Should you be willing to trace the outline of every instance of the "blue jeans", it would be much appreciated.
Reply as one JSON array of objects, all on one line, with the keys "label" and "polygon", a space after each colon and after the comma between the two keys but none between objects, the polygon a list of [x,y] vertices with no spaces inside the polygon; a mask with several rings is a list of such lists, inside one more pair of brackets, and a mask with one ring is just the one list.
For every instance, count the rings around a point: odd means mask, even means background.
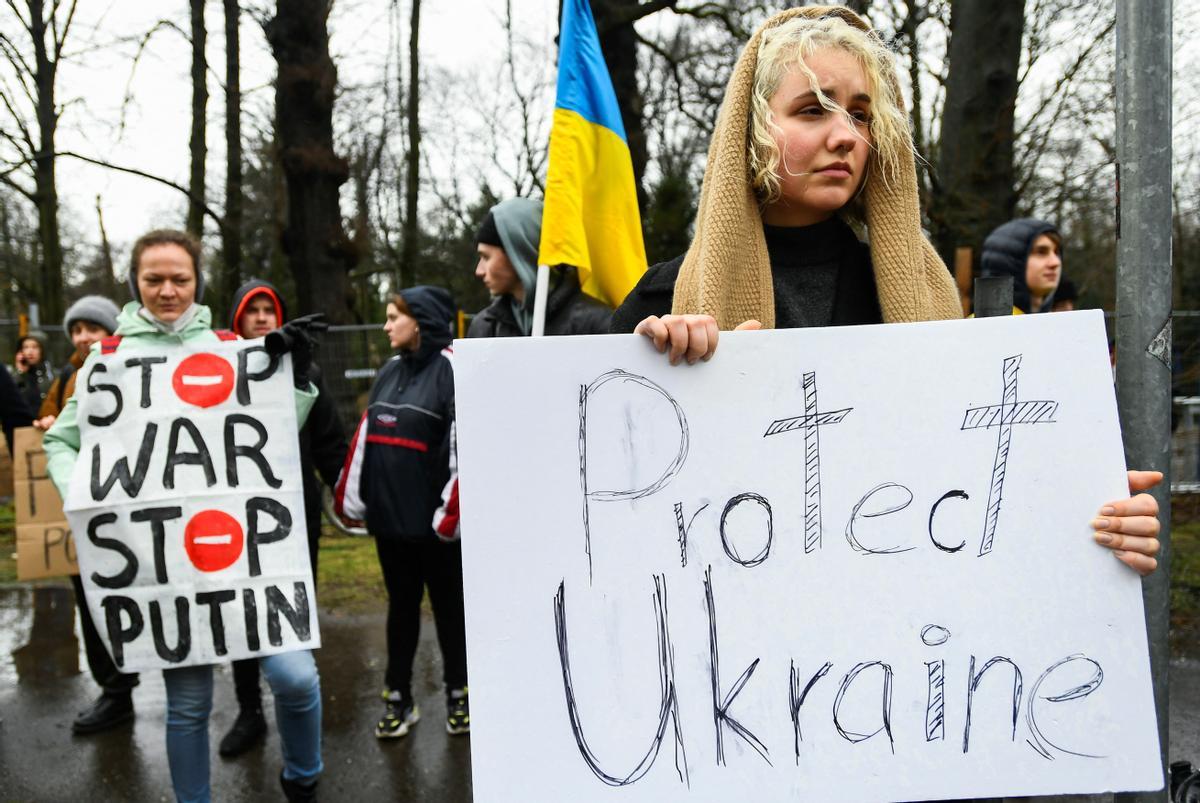
[{"label": "blue jeans", "polygon": [[[284,763],[283,774],[285,778],[307,784],[316,780],[323,768],[321,756],[321,698],[318,672],[311,651],[299,651],[268,656],[260,659],[260,665],[275,698],[276,722],[281,742]],[[212,706],[213,678],[211,665],[163,670],[167,699],[166,745],[174,792],[179,803],[206,803],[210,800],[208,719]]]}]

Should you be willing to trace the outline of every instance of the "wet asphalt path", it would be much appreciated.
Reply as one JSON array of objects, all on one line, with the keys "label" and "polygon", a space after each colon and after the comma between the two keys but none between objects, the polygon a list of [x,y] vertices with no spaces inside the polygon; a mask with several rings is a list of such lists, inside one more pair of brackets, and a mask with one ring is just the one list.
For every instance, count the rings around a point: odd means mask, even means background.
[{"label": "wet asphalt path", "polygon": [[[164,738],[165,696],[161,673],[145,673],[134,695],[136,720],[106,733],[85,737],[72,736],[71,719],[97,695],[76,632],[75,614],[70,586],[34,589],[16,586],[0,590],[0,801],[172,801]],[[440,661],[432,618],[425,620],[413,684],[423,718],[404,739],[379,741],[372,732],[383,706],[379,699],[385,652],[383,613],[358,616],[321,615],[322,649],[316,654],[322,682],[324,774],[318,791],[324,801],[471,801],[469,736],[450,737],[445,731]],[[277,781],[281,765],[278,738],[270,712],[268,737],[261,746],[231,761],[216,755],[217,743],[237,715],[231,671],[226,664],[217,671],[210,734],[213,794],[217,802],[283,800]],[[264,680],[264,709],[271,711],[270,694]]]}]

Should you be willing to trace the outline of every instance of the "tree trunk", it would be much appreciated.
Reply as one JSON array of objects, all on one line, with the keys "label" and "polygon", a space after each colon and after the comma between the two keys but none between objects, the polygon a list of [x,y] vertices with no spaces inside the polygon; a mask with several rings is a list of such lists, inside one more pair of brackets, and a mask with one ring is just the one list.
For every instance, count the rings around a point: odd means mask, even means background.
[{"label": "tree trunk", "polygon": [[922,210],[928,209],[929,191],[928,173],[925,161],[928,156],[927,144],[925,140],[922,107],[921,71],[919,29],[927,15],[927,8],[922,0],[906,0],[906,12],[900,31],[907,43],[909,75],[912,97],[912,104],[910,117],[914,147],[919,157],[917,167],[920,206]]},{"label": "tree trunk", "polygon": [[646,199],[643,184],[643,177],[648,160],[644,115],[644,102],[638,83],[637,39],[633,21],[641,16],[638,11],[639,0],[590,0],[603,54],[611,77],[631,156],[639,206],[644,212]]},{"label": "tree trunk", "polygon": [[419,163],[420,149],[419,98],[419,60],[418,56],[420,0],[411,0],[412,6],[410,21],[409,66],[409,78],[407,112],[408,144],[406,163],[405,210],[401,264],[401,270],[407,272],[409,279],[414,281],[417,275],[418,239],[419,226],[418,221]]},{"label": "tree trunk", "polygon": [[203,232],[203,205],[205,201],[206,135],[206,109],[208,96],[206,83],[207,71],[206,54],[206,30],[204,16],[205,0],[190,0],[192,57],[191,77],[192,83],[192,120],[189,146],[191,161],[190,165],[189,198],[186,226],[187,231],[199,238]]},{"label": "tree trunk", "polygon": [[43,318],[49,321],[60,321],[65,311],[63,265],[63,257],[57,217],[58,201],[56,186],[55,140],[58,116],[55,106],[55,80],[58,61],[50,59],[46,43],[47,28],[43,0],[29,0],[28,4],[35,55],[35,81],[37,98],[37,116],[39,132],[39,149],[35,156],[34,175],[44,282],[41,286],[40,305]]},{"label": "tree trunk", "polygon": [[1024,19],[1024,0],[996,3],[985,0],[960,0],[952,4],[950,28],[949,67],[938,157],[939,192],[935,195],[930,213],[938,250],[950,265],[957,246],[970,246],[977,255],[988,232],[1014,216],[1016,201],[1013,159],[1014,119]]},{"label": "tree trunk", "polygon": [[351,318],[347,274],[356,261],[356,254],[343,228],[339,202],[339,188],[349,177],[348,163],[334,152],[332,114],[338,73],[329,55],[327,21],[329,0],[279,0],[275,17],[266,24],[266,35],[279,69],[276,84],[276,130],[287,187],[287,220],[281,243],[296,285],[299,314],[323,311],[331,323],[347,323]]},{"label": "tree trunk", "polygon": [[242,154],[240,111],[239,18],[239,0],[223,0],[226,50],[226,83],[225,105],[226,171],[224,224],[221,229],[222,239],[223,274],[220,288],[227,299],[241,282],[242,232],[243,225]]}]

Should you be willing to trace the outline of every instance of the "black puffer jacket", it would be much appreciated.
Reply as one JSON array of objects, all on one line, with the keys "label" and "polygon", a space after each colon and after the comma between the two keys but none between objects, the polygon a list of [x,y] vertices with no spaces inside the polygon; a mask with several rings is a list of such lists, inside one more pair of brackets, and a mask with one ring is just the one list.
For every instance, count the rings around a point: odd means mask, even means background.
[{"label": "black puffer jacket", "polygon": [[[582,292],[576,269],[572,267],[562,267],[551,270],[550,287],[547,303],[545,335],[575,335],[608,333],[612,313],[604,304]],[[513,314],[509,296],[500,296],[474,317],[468,330],[468,337],[518,337],[524,335]]]},{"label": "black puffer jacket", "polygon": [[1058,234],[1057,228],[1049,222],[1032,218],[1023,218],[1010,221],[994,229],[985,239],[980,256],[981,274],[986,277],[1009,275],[1013,277],[1014,306],[1026,313],[1048,311],[1052,309],[1055,293],[1048,294],[1038,310],[1032,310],[1026,270],[1028,258],[1035,240],[1042,234]]},{"label": "black puffer jacket", "polygon": [[400,292],[420,327],[420,346],[415,353],[399,353],[382,366],[371,392],[368,407],[358,425],[335,494],[337,512],[347,518],[365,520],[369,531],[377,537],[416,540],[457,538],[458,528],[457,479],[454,444],[454,389],[451,362],[451,322],[457,310],[447,290],[434,287],[413,287]]}]

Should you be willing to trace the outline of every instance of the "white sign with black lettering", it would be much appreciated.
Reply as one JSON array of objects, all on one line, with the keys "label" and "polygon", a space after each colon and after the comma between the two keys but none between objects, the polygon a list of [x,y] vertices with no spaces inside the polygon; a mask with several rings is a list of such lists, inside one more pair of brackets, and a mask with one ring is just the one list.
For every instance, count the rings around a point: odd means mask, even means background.
[{"label": "white sign with black lettering", "polygon": [[1093,541],[1090,523],[1103,503],[1128,494],[1102,314],[1091,312],[952,322],[724,334],[711,362],[673,367],[642,337],[458,340],[455,357],[475,795],[485,801],[570,799],[575,801],[752,800],[890,801],[1153,789],[1162,785],[1139,577]]},{"label": "white sign with black lettering", "polygon": [[259,339],[159,349],[124,349],[90,359],[81,370],[76,391],[81,444],[65,509],[76,537],[79,565],[92,615],[119,668],[129,671],[196,665],[319,647],[317,609],[308,551],[290,356],[269,358]]}]

